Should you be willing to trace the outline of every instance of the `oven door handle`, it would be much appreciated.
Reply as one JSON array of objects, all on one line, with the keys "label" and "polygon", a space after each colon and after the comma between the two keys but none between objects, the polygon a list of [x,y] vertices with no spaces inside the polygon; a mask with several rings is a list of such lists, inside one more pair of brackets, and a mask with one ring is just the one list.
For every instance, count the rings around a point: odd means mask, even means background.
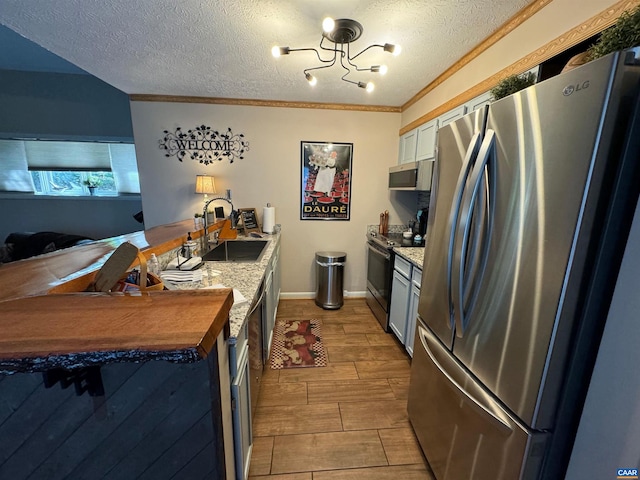
[{"label": "oven door handle", "polygon": [[379,249],[375,247],[370,244],[368,244],[369,249],[374,252],[374,253],[383,257],[387,260],[390,260],[391,256],[391,254],[387,251],[388,252],[384,252]]}]

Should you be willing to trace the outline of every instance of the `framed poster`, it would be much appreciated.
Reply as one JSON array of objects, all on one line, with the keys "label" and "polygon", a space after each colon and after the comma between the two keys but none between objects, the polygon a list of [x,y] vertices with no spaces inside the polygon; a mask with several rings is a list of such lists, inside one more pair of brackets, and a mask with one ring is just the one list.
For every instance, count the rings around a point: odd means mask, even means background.
[{"label": "framed poster", "polygon": [[351,178],[353,143],[319,142],[301,141],[301,220],[350,220]]}]

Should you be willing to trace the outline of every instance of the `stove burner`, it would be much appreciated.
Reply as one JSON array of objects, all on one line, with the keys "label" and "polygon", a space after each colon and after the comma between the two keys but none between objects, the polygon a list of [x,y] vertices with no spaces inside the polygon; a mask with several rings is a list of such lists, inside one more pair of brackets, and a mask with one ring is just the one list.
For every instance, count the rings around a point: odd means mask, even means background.
[{"label": "stove burner", "polygon": [[402,233],[389,233],[385,235],[373,232],[368,234],[368,238],[374,243],[382,247],[390,250],[395,247],[424,247],[425,245],[424,240],[416,244],[411,237],[409,240],[403,237]]}]

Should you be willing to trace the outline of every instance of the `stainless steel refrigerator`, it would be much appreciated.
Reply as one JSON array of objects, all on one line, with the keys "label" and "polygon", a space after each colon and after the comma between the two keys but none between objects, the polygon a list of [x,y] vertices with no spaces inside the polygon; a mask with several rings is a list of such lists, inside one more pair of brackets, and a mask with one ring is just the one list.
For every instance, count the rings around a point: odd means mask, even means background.
[{"label": "stainless steel refrigerator", "polygon": [[640,156],[639,104],[640,48],[607,56],[500,100],[439,130],[437,151],[407,411],[423,451],[438,480],[563,478],[619,265],[638,197]]}]

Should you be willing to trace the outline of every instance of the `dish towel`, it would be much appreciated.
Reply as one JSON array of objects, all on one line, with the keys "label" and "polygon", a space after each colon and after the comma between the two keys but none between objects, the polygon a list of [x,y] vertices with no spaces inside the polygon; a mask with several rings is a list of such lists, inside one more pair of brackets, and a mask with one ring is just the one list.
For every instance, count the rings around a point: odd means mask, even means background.
[{"label": "dish towel", "polygon": [[163,281],[175,282],[198,282],[202,281],[203,274],[202,270],[185,271],[177,270],[166,270],[161,272],[161,277]]},{"label": "dish towel", "polygon": [[[167,266],[167,269],[180,270],[190,270],[195,267],[202,263],[202,257],[193,257],[189,259],[178,255],[178,257],[170,261]],[[177,265],[180,264],[180,267]]]},{"label": "dish towel", "polygon": [[[234,300],[233,306],[240,305],[244,304],[248,302],[246,298],[240,291],[234,288],[233,290],[233,294]],[[214,289],[229,288],[221,284],[217,284],[210,286],[202,288],[204,289]]]}]

